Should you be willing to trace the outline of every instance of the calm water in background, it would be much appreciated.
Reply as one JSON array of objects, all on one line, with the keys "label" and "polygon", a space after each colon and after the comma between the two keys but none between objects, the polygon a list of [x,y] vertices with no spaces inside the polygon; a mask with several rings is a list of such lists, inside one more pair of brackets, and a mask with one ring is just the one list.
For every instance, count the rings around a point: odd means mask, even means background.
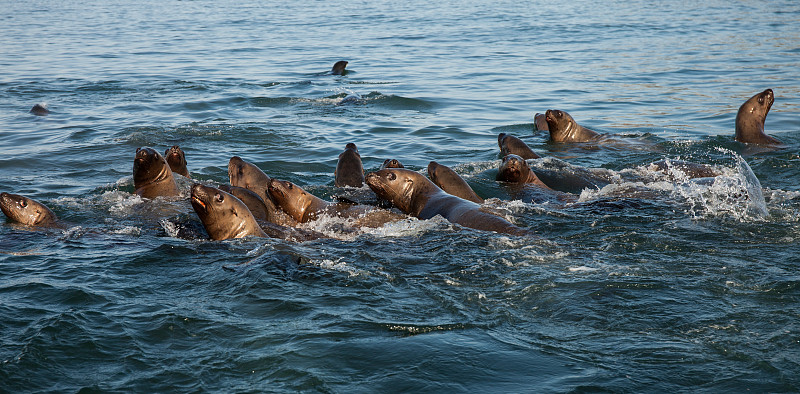
[{"label": "calm water in background", "polygon": [[[566,5],[549,2],[314,2],[286,3],[179,1],[152,2],[0,2],[0,190],[32,196],[50,206],[66,224],[66,230],[32,230],[6,223],[0,225],[0,391],[485,391],[800,391],[800,222],[800,84],[800,6],[793,1],[680,3],[618,2]],[[356,142],[368,171],[392,157],[421,172],[431,159],[453,167],[494,207],[518,224],[535,230],[541,238],[518,238],[460,228],[439,220],[407,220],[377,229],[345,234],[338,218],[309,226],[333,238],[302,243],[259,238],[219,242],[177,236],[177,227],[198,228],[199,222],[187,201],[142,200],[132,194],[132,162],[136,147],[182,145],[194,178],[208,184],[227,183],[227,159],[237,154],[275,177],[290,180],[327,199],[339,192],[332,185],[337,157],[347,142]],[[530,162],[539,171],[565,175],[591,173],[611,183],[600,189],[570,190],[580,196],[580,204],[509,202],[507,190],[493,181],[499,132],[515,134],[546,158]],[[736,110],[746,99],[769,87],[777,94],[765,128],[787,145],[779,150],[755,149],[732,141]],[[549,108],[569,111],[581,124],[612,136],[603,144],[565,146],[547,143],[547,134],[534,130],[532,116]],[[699,182],[648,171],[647,164],[666,157],[715,165],[722,175]],[[347,76],[327,75],[332,63],[349,60]],[[26,110],[44,101],[53,112],[44,118]],[[348,94],[362,98],[351,105],[339,105]]]}]

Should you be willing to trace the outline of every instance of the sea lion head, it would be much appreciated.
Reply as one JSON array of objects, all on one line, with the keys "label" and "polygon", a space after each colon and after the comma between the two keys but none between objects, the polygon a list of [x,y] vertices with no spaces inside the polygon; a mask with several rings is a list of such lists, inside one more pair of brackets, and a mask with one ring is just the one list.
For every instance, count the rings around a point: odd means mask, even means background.
[{"label": "sea lion head", "polygon": [[430,161],[427,167],[428,176],[435,184],[440,185],[441,168],[442,166],[438,163],[434,161]]},{"label": "sea lion head", "polygon": [[268,191],[270,196],[276,205],[298,222],[305,222],[312,219],[315,213],[312,207],[318,198],[305,191],[305,190],[289,181],[282,181],[272,178],[268,184]]},{"label": "sea lion head", "polygon": [[735,127],[735,140],[740,142],[751,143],[780,144],[780,141],[764,134],[764,126],[766,118],[774,102],[774,94],[771,89],[767,89],[753,96],[741,105],[737,113]]},{"label": "sea lion head", "polygon": [[345,69],[348,63],[347,61],[341,60],[342,61],[337,61],[333,66],[331,72],[331,74],[336,75],[345,75],[346,71]]},{"label": "sea lion head", "polygon": [[558,110],[547,110],[545,114],[545,119],[547,123],[550,134],[551,140],[555,142],[562,142],[567,141],[571,138],[571,134],[579,127],[571,115],[564,111]]},{"label": "sea lion head", "polygon": [[160,181],[172,175],[171,171],[163,156],[153,149],[148,147],[137,148],[133,166],[134,186],[137,189],[148,184]]},{"label": "sea lion head", "polygon": [[229,160],[228,169],[229,180],[231,185],[249,189],[259,194],[264,193],[269,182],[270,178],[256,166],[243,160],[238,156],[234,156]]},{"label": "sea lion head", "polygon": [[417,172],[402,168],[388,168],[367,174],[366,179],[367,185],[375,192],[377,196],[392,203],[396,207],[402,211],[414,215],[418,214],[425,202],[419,198],[429,193],[433,190],[440,190],[433,183],[421,174]]},{"label": "sea lion head", "polygon": [[531,171],[526,161],[518,155],[511,154],[504,157],[495,180],[513,183],[519,183],[527,181]]},{"label": "sea lion head", "polygon": [[264,236],[263,231],[258,227],[252,214],[243,202],[232,195],[216,188],[207,186],[197,183],[191,188],[191,204],[212,239],[219,240],[242,237],[250,235]]},{"label": "sea lion head", "polygon": [[29,226],[44,226],[55,222],[57,219],[56,215],[48,208],[42,204],[32,199],[19,195],[4,192],[0,194],[0,210],[11,220]]},{"label": "sea lion head", "polygon": [[187,163],[184,152],[177,144],[166,150],[164,156],[171,170],[175,173],[188,177]]},{"label": "sea lion head", "polygon": [[337,165],[334,174],[335,178],[334,183],[336,187],[355,187],[359,188],[363,187],[364,179],[364,173],[362,161],[356,145],[353,143],[347,143],[343,152],[339,155]]},{"label": "sea lion head", "polygon": [[397,160],[395,159],[386,159],[382,165],[381,165],[380,169],[391,168],[405,168],[403,164]]},{"label": "sea lion head", "polygon": [[45,103],[36,103],[28,112],[34,115],[41,116],[49,115],[50,111]]}]

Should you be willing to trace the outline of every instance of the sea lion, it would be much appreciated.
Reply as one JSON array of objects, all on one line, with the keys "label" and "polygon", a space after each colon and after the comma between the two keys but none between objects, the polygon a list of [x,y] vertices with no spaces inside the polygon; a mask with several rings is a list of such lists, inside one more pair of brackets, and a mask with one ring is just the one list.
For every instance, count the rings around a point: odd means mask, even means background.
[{"label": "sea lion", "polygon": [[144,198],[154,198],[160,196],[170,197],[179,195],[178,187],[171,170],[163,157],[158,152],[151,148],[147,147],[142,147],[137,149],[134,161],[133,172],[135,193]]},{"label": "sea lion", "polygon": [[467,182],[454,171],[450,168],[431,160],[427,168],[428,174],[433,183],[447,193],[451,194],[464,199],[480,204],[484,203],[484,199],[478,196]]},{"label": "sea lion", "polygon": [[242,201],[230,194],[216,188],[197,183],[192,186],[191,193],[191,204],[204,226],[210,237],[215,240],[222,240],[250,236],[267,237],[266,233],[261,229],[252,213]]},{"label": "sea lion", "polygon": [[511,183],[530,184],[534,184],[542,187],[551,190],[548,186],[541,181],[531,169],[523,158],[517,155],[509,154],[503,158],[501,165],[495,180]]},{"label": "sea lion", "polygon": [[277,205],[299,223],[306,223],[315,220],[323,215],[335,216],[347,218],[358,218],[355,225],[369,227],[379,227],[389,222],[398,220],[402,217],[383,209],[365,205],[357,205],[341,202],[328,202],[308,192],[291,182],[272,179],[269,184],[269,192]]},{"label": "sea lion", "polygon": [[505,157],[506,155],[513,154],[517,155],[525,159],[536,159],[541,157],[531,150],[525,142],[514,136],[503,133],[498,134],[498,142],[501,152],[501,157]]},{"label": "sea lion", "polygon": [[175,145],[170,148],[166,150],[164,156],[172,171],[173,172],[188,178],[191,178],[190,174],[187,168],[187,164],[184,151],[177,145]]},{"label": "sea lion", "polygon": [[391,168],[405,168],[402,163],[395,159],[386,159],[382,165],[381,164],[380,169]]},{"label": "sea lion", "polygon": [[4,192],[0,194],[0,208],[7,218],[13,221],[27,226],[56,227],[58,218],[50,209],[40,202],[24,196]]},{"label": "sea lion", "polygon": [[541,131],[549,131],[549,127],[546,120],[546,114],[536,113],[534,116],[534,125],[536,130]]},{"label": "sea lion", "polygon": [[782,145],[781,141],[764,133],[765,120],[774,102],[774,95],[772,89],[767,89],[762,92],[755,95],[742,104],[738,110],[735,122],[735,141],[746,143],[766,145]]},{"label": "sea lion", "polygon": [[256,193],[248,189],[242,187],[226,185],[220,185],[219,189],[234,196],[244,203],[257,220],[270,221],[268,210],[262,198]]},{"label": "sea lion", "polygon": [[340,187],[354,187],[359,188],[363,187],[364,181],[364,171],[360,155],[356,146],[354,143],[348,143],[344,151],[340,154],[335,172],[335,186]]},{"label": "sea lion", "polygon": [[440,215],[449,221],[467,227],[477,229],[517,235],[528,235],[529,231],[516,226],[499,216],[482,210],[478,204],[444,192],[431,181],[418,172],[405,169],[385,169],[367,174],[366,183],[378,196],[392,202],[397,208],[406,213],[424,220]]},{"label": "sea lion", "polygon": [[564,111],[556,110],[546,110],[545,117],[550,134],[550,140],[554,142],[587,142],[597,138],[601,135],[600,134],[580,125],[573,119],[571,115]]},{"label": "sea lion", "polygon": [[233,156],[229,161],[228,167],[229,181],[232,186],[242,187],[256,193],[262,200],[267,209],[267,220],[276,224],[284,226],[296,226],[297,222],[275,205],[267,190],[269,182],[271,178],[255,165],[245,161],[237,156]]},{"label": "sea lion", "polygon": [[343,75],[347,74],[345,69],[348,63],[347,61],[341,60],[342,61],[337,61],[333,66],[331,72],[332,75]]},{"label": "sea lion", "polygon": [[33,106],[29,111],[29,113],[34,114],[32,115],[43,116],[47,115],[51,112],[47,109],[47,105],[43,103],[38,103]]}]

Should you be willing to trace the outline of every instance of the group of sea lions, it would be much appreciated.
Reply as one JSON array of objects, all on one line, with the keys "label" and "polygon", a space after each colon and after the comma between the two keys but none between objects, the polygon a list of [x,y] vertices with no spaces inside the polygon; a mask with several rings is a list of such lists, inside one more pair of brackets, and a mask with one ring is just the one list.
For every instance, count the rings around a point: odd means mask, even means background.
[{"label": "group of sea lions", "polygon": [[[323,235],[297,227],[325,215],[354,219],[357,226],[376,227],[409,215],[421,219],[429,219],[439,215],[451,222],[470,228],[516,235],[532,234],[530,230],[518,227],[496,213],[482,206],[484,200],[452,169],[431,160],[427,168],[428,178],[419,172],[406,169],[397,159],[387,159],[379,170],[365,174],[360,155],[355,143],[348,143],[340,155],[334,175],[334,186],[360,188],[365,184],[376,194],[378,204],[361,204],[346,200],[326,201],[290,182],[271,178],[255,165],[235,156],[228,163],[229,184],[215,187],[196,182],[191,188],[190,199],[191,205],[211,238],[220,240],[250,236],[296,239],[313,239]],[[134,193],[144,198],[180,197],[180,190],[173,174],[191,178],[184,152],[176,145],[166,150],[163,156],[152,148],[142,147],[136,150],[133,167]],[[540,190],[562,195],[540,180],[525,160],[540,158],[522,139],[501,132],[497,138],[502,160],[495,179],[510,184],[529,185]],[[780,141],[763,133],[765,120],[774,100],[773,90],[767,89],[749,99],[740,107],[736,118],[735,141],[766,145],[781,145]],[[587,142],[600,138],[601,134],[580,125],[566,111],[549,110],[534,116],[535,128],[549,131],[552,142]],[[51,227],[59,225],[56,215],[44,205],[29,198],[3,192],[0,196],[0,208],[9,220],[26,225]],[[331,75],[345,75],[347,61],[339,61],[332,68]],[[37,104],[29,111],[37,116],[50,113],[44,105]],[[383,208],[381,202],[387,202],[402,213]],[[700,169],[697,176],[708,176]]]}]

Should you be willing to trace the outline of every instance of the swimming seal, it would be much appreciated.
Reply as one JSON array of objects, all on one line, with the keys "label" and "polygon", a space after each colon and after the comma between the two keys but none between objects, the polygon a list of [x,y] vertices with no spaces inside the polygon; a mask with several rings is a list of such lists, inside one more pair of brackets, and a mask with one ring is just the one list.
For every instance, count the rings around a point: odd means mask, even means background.
[{"label": "swimming seal", "polygon": [[134,161],[133,171],[135,194],[145,198],[153,198],[161,196],[170,197],[179,195],[178,187],[171,170],[169,166],[161,155],[153,149],[148,147],[142,147],[137,149]]},{"label": "swimming seal", "polygon": [[531,169],[523,158],[517,155],[509,154],[503,158],[501,165],[495,180],[512,183],[534,184],[545,188],[550,189],[546,184],[541,181]]},{"label": "swimming seal", "polygon": [[550,134],[550,140],[554,142],[587,142],[597,138],[601,135],[600,134],[580,125],[573,119],[571,115],[564,111],[556,110],[546,110],[545,117]]},{"label": "swimming seal", "polygon": [[766,145],[782,145],[782,142],[773,137],[769,136],[764,133],[765,120],[774,102],[774,95],[772,89],[767,89],[762,92],[755,95],[742,104],[738,110],[735,122],[735,140],[739,142],[746,143]]},{"label": "swimming seal", "polygon": [[382,165],[381,164],[380,169],[391,168],[405,168],[402,163],[395,159],[386,159]]},{"label": "swimming seal", "polygon": [[299,223],[306,223],[315,220],[323,215],[335,216],[347,218],[358,218],[355,225],[369,227],[380,227],[388,222],[401,219],[401,217],[383,209],[365,205],[357,205],[341,202],[329,202],[317,197],[291,182],[272,179],[269,185],[269,192],[277,205]]},{"label": "swimming seal", "polygon": [[46,104],[35,104],[29,111],[29,113],[34,114],[32,115],[43,116],[47,115],[51,112],[47,109]]},{"label": "swimming seal", "polygon": [[454,171],[450,168],[431,160],[427,168],[428,174],[433,183],[447,193],[479,204],[483,204],[484,200],[476,194],[469,184]]},{"label": "swimming seal", "polygon": [[541,131],[549,131],[549,127],[546,120],[546,114],[536,113],[534,116],[534,121],[535,129]]},{"label": "swimming seal", "polygon": [[341,60],[342,61],[337,61],[333,66],[331,72],[332,75],[343,75],[347,72],[346,71],[345,69],[348,63],[347,61]]},{"label": "swimming seal", "polygon": [[279,208],[271,198],[267,190],[269,182],[271,178],[255,165],[245,161],[238,156],[234,156],[229,161],[228,167],[229,181],[232,186],[241,187],[249,190],[257,194],[262,200],[267,210],[267,221],[284,226],[296,226],[297,222]]},{"label": "swimming seal", "polygon": [[335,179],[334,184],[338,187],[354,187],[359,188],[363,187],[364,181],[364,171],[360,155],[356,146],[354,143],[348,143],[343,151],[339,156],[337,166],[334,173]]},{"label": "swimming seal", "polygon": [[367,174],[366,183],[378,196],[391,202],[402,211],[423,220],[439,215],[453,223],[480,230],[492,231],[516,235],[529,235],[529,231],[516,226],[499,216],[483,211],[477,203],[460,198],[444,192],[431,181],[418,172],[405,169],[385,169]]},{"label": "swimming seal", "polygon": [[7,218],[13,221],[28,226],[57,227],[57,217],[52,211],[43,204],[30,198],[19,195],[4,192],[0,194],[0,208]]},{"label": "swimming seal", "polygon": [[187,168],[187,163],[185,158],[185,154],[181,148],[177,145],[175,145],[170,148],[166,150],[164,156],[172,171],[172,172],[183,176],[189,178],[191,178],[190,174]]},{"label": "swimming seal", "polygon": [[270,221],[268,210],[262,198],[256,193],[248,189],[241,187],[226,185],[220,185],[219,189],[234,196],[244,203],[257,220]]},{"label": "swimming seal", "polygon": [[503,133],[498,134],[498,142],[501,152],[501,157],[505,157],[506,155],[513,154],[517,155],[525,159],[536,159],[541,157],[530,149],[530,148],[525,142],[514,136]]},{"label": "swimming seal", "polygon": [[266,237],[266,234],[257,223],[255,218],[244,203],[232,195],[216,188],[207,186],[197,183],[192,186],[191,193],[191,204],[204,226],[210,237],[215,240],[221,240],[251,236]]}]

